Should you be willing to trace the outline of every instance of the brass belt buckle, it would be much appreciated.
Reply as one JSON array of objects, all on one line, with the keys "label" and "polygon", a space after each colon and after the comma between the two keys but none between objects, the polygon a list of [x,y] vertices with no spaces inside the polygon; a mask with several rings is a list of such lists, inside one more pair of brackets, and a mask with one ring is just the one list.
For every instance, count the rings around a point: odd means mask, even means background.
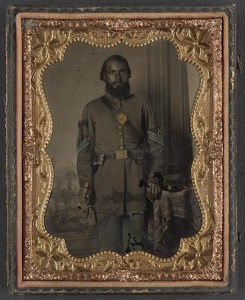
[{"label": "brass belt buckle", "polygon": [[128,158],[128,151],[126,150],[117,150],[119,151],[115,151],[116,159],[124,159]]}]

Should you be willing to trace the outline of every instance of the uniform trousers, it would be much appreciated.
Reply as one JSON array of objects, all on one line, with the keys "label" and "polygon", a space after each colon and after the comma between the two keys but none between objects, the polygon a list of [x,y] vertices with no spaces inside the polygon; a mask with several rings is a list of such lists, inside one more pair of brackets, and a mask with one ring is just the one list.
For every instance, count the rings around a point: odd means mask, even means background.
[{"label": "uniform trousers", "polygon": [[109,214],[105,214],[97,213],[97,221],[98,235],[99,251],[111,251],[119,253],[121,255],[126,254],[133,251],[144,251],[144,243],[143,239],[144,235],[144,212],[140,212],[138,213],[128,213],[121,215]]}]

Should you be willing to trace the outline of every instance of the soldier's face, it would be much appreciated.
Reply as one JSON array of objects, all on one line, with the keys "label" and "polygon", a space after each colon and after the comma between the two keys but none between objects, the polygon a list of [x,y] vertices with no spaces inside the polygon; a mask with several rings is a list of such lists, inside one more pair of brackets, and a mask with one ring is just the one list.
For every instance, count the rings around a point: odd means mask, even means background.
[{"label": "soldier's face", "polygon": [[129,92],[129,77],[127,72],[127,68],[125,64],[125,63],[116,60],[112,60],[108,62],[106,66],[106,71],[104,75],[104,80],[106,84],[106,88],[109,93],[115,96],[121,96]]},{"label": "soldier's face", "polygon": [[111,85],[115,88],[119,87],[121,86],[128,81],[127,67],[126,66],[124,63],[116,60],[111,60],[110,62],[109,60],[106,66],[106,71],[104,75],[104,78],[105,82]]}]

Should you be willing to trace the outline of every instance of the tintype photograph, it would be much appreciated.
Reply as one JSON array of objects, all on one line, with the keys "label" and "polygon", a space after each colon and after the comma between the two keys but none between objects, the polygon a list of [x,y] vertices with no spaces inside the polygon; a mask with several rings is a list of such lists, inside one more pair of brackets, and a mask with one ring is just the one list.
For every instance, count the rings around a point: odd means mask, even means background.
[{"label": "tintype photograph", "polygon": [[198,90],[200,79],[197,69],[189,63],[178,61],[176,48],[167,41],[157,41],[149,45],[139,48],[119,45],[109,49],[101,49],[79,42],[74,43],[67,48],[63,62],[48,67],[43,76],[44,91],[50,108],[53,122],[53,134],[47,149],[54,167],[54,184],[45,217],[47,231],[53,235],[64,238],[69,251],[75,256],[81,257],[101,251],[113,251],[122,255],[134,251],[145,251],[163,257],[171,256],[177,251],[180,238],[194,235],[201,226],[201,214],[191,182],[191,166],[196,147],[191,136],[190,125],[191,108]]},{"label": "tintype photograph", "polygon": [[72,12],[22,11],[11,9],[17,36],[11,34],[9,47],[15,45],[16,53],[16,157],[9,156],[9,160],[16,159],[16,179],[16,217],[10,215],[17,223],[16,238],[17,242],[16,251],[17,260],[15,288],[17,292],[38,288],[47,293],[51,287],[68,294],[71,287],[79,293],[155,293],[157,288],[159,293],[183,292],[190,287],[220,291],[229,290],[232,229],[230,225],[234,206],[228,173],[233,172],[229,154],[232,148],[231,120],[233,111],[229,109],[229,101],[234,95],[234,76],[232,58],[234,47],[233,8],[228,7],[214,12],[197,12],[149,12],[137,11],[111,13],[98,8]]}]

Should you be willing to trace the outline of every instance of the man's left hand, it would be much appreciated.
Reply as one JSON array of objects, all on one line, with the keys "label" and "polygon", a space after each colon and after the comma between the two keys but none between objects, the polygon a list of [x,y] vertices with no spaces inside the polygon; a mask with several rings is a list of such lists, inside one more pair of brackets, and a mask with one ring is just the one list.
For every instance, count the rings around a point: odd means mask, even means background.
[{"label": "man's left hand", "polygon": [[147,198],[151,201],[153,201],[158,198],[160,197],[161,193],[161,189],[159,184],[153,183],[148,183],[148,185],[146,191]]}]

